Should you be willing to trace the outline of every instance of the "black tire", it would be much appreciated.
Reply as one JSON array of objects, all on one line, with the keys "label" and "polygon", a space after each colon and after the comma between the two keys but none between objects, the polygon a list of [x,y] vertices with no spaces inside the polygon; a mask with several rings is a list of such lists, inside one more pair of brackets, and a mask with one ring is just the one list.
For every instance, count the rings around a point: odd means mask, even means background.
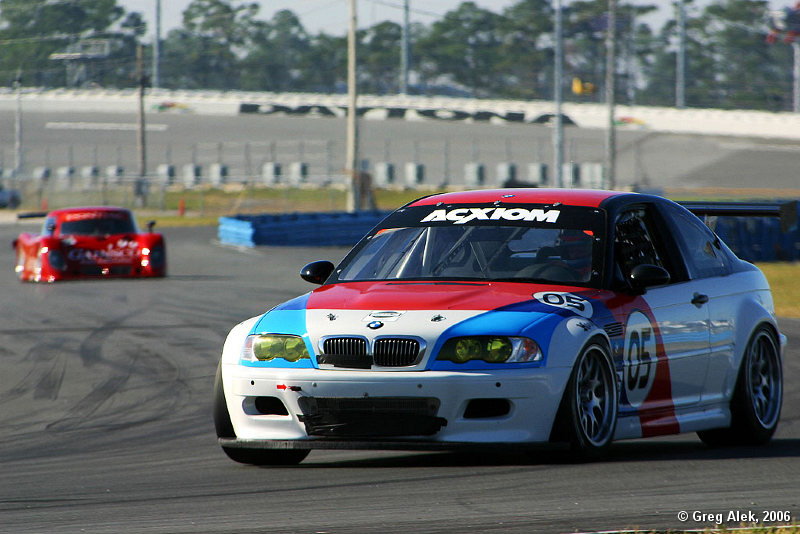
[{"label": "black tire", "polygon": [[577,359],[563,396],[554,428],[552,441],[567,441],[582,458],[590,458],[598,456],[608,448],[612,442],[616,426],[618,403],[617,383],[613,365],[608,349],[604,342],[596,340],[584,347]]},{"label": "black tire", "polygon": [[726,428],[697,432],[700,439],[708,445],[714,447],[748,445],[763,445],[770,441],[776,430],[780,417],[782,402],[782,367],[778,342],[773,331],[765,326],[760,326],[754,333],[748,343],[741,363],[731,404],[731,425]]},{"label": "black tire", "polygon": [[[224,453],[231,459],[239,463],[262,466],[274,465],[274,466],[299,464],[309,454],[311,450],[287,450],[253,449],[222,446]],[[236,436],[227,407],[222,381],[221,362],[216,371],[214,387],[213,416],[216,433],[219,438],[236,438]]]}]

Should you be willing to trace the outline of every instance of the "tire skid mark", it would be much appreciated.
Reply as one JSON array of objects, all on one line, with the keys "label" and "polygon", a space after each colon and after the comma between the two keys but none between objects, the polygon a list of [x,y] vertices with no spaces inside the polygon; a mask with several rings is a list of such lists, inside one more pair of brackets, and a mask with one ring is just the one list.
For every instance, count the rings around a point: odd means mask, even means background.
[{"label": "tire skid mark", "polygon": [[35,387],[33,395],[34,399],[42,399],[57,400],[66,372],[67,363],[65,358],[62,354],[58,354],[47,371],[43,373]]},{"label": "tire skid mark", "polygon": [[[130,376],[130,366],[129,372],[125,374],[110,377],[99,386],[94,389],[69,410],[68,414],[64,418],[54,421],[45,427],[49,430],[68,430],[83,426],[79,423],[86,421],[123,386]],[[136,360],[135,359],[131,360],[131,368]]]},{"label": "tire skid mark", "polygon": [[23,358],[23,361],[31,361],[32,365],[27,374],[10,388],[0,394],[0,402],[19,398],[31,392],[35,393],[33,398],[42,398],[57,399],[66,369],[66,359],[64,352],[68,339],[55,339],[44,343],[40,343],[31,347]]},{"label": "tire skid mark", "polygon": [[109,337],[116,334],[120,326],[128,319],[139,315],[145,310],[139,309],[112,320],[92,330],[79,347],[79,354],[85,366],[90,367],[103,361],[102,346]]},{"label": "tire skid mark", "polygon": [[125,366],[123,361],[105,359],[103,353],[103,346],[110,337],[116,335],[119,328],[125,321],[142,313],[143,309],[137,309],[117,318],[111,320],[91,330],[78,347],[78,354],[85,368],[93,368],[103,363],[111,369],[111,375],[94,388],[71,408],[64,417],[48,424],[46,428],[50,430],[67,430],[89,418],[119,390],[129,379],[137,357],[136,353],[131,354]]},{"label": "tire skid mark", "polygon": [[159,420],[173,413],[179,404],[181,396],[188,388],[181,375],[181,370],[158,353],[134,343],[130,343],[125,350],[119,353],[129,364],[122,373],[107,380],[76,404],[64,418],[53,422],[46,427],[50,430],[61,431],[80,429],[119,429],[138,425]]}]

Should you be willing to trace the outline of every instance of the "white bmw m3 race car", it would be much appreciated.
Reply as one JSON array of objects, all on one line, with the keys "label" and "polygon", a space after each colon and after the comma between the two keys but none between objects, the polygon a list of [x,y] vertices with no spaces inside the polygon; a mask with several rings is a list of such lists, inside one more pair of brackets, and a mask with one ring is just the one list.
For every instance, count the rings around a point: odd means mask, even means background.
[{"label": "white bmw m3 race car", "polygon": [[768,282],[758,268],[740,259],[694,214],[770,215],[776,210],[764,205],[695,203],[691,211],[664,198],[642,194],[587,190],[511,189],[444,193],[416,200],[389,215],[354,247],[338,266],[319,260],[304,267],[300,276],[320,287],[233,327],[224,345],[214,387],[214,419],[220,446],[233,461],[261,465],[299,463],[313,449],[441,449],[492,444],[522,446],[546,442],[567,442],[582,456],[596,456],[615,440],[693,432],[710,445],[767,443],[777,428],[782,404],[782,356],[785,337],[779,332]]}]

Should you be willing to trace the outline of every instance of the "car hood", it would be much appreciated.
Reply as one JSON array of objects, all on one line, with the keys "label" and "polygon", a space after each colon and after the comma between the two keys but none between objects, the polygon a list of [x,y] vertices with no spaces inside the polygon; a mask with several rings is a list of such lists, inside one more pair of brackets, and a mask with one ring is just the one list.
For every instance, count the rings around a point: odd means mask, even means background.
[{"label": "car hood", "polygon": [[542,295],[559,295],[577,291],[592,293],[596,291],[582,288],[524,283],[492,282],[351,282],[325,286],[274,308],[255,323],[251,333],[280,333],[304,336],[313,354],[321,354],[324,340],[333,337],[362,337],[369,343],[378,338],[416,337],[434,355],[445,340],[451,337],[485,335],[529,336],[544,348],[548,347],[553,331],[563,320],[578,315],[567,307],[556,307],[541,300]]},{"label": "car hood", "polygon": [[313,292],[308,301],[308,309],[357,309],[361,310],[382,309],[421,310],[491,310],[531,300],[534,293],[553,288],[551,286],[523,283],[466,281],[408,282],[363,282],[341,283],[323,287]]}]

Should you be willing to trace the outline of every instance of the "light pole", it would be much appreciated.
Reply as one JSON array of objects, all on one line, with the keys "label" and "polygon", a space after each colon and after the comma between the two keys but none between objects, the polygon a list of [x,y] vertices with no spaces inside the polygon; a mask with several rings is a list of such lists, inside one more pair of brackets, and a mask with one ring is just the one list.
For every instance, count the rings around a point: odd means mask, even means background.
[{"label": "light pole", "polygon": [[792,40],[793,62],[793,112],[800,113],[800,43],[796,40]]},{"label": "light pole", "polygon": [[146,205],[147,192],[148,186],[146,176],[147,171],[146,152],[146,148],[145,103],[145,89],[146,81],[143,66],[142,44],[138,42],[136,52],[136,72],[138,87],[138,127],[137,144],[139,160],[138,165],[138,176],[135,183],[135,195],[137,203],[140,207]]},{"label": "light pole", "polygon": [[554,170],[555,185],[558,187],[563,187],[563,132],[562,107],[563,49],[563,41],[562,0],[556,0],[555,13],[555,50],[554,83],[555,120],[553,134],[554,160],[553,164]]},{"label": "light pole", "polygon": [[13,83],[15,89],[16,95],[15,122],[15,143],[14,148],[15,152],[14,177],[15,181],[19,179],[22,171],[22,115],[21,92],[21,72],[19,69]]},{"label": "light pole", "polygon": [[401,38],[401,75],[400,92],[403,96],[408,94],[409,72],[410,67],[409,38],[409,0],[404,0],[402,33]]},{"label": "light pole", "polygon": [[686,14],[684,0],[678,0],[677,4],[678,32],[678,50],[676,56],[676,100],[675,104],[677,108],[685,108],[685,82],[686,60]]},{"label": "light pole", "polygon": [[616,165],[615,148],[616,143],[615,120],[615,74],[616,52],[615,48],[616,34],[616,0],[608,0],[608,24],[606,36],[606,75],[605,79],[608,116],[605,147],[605,187],[613,189],[616,185],[615,169]]},{"label": "light pole", "polygon": [[348,96],[347,131],[346,168],[345,172],[349,175],[351,183],[347,199],[347,211],[353,212],[359,210],[361,206],[359,173],[358,164],[357,100],[356,51],[356,27],[357,23],[356,8],[356,0],[349,0],[348,60]]},{"label": "light pole", "polygon": [[153,46],[153,79],[152,84],[154,88],[160,87],[160,51],[161,29],[161,0],[156,0],[155,9],[155,36]]}]

